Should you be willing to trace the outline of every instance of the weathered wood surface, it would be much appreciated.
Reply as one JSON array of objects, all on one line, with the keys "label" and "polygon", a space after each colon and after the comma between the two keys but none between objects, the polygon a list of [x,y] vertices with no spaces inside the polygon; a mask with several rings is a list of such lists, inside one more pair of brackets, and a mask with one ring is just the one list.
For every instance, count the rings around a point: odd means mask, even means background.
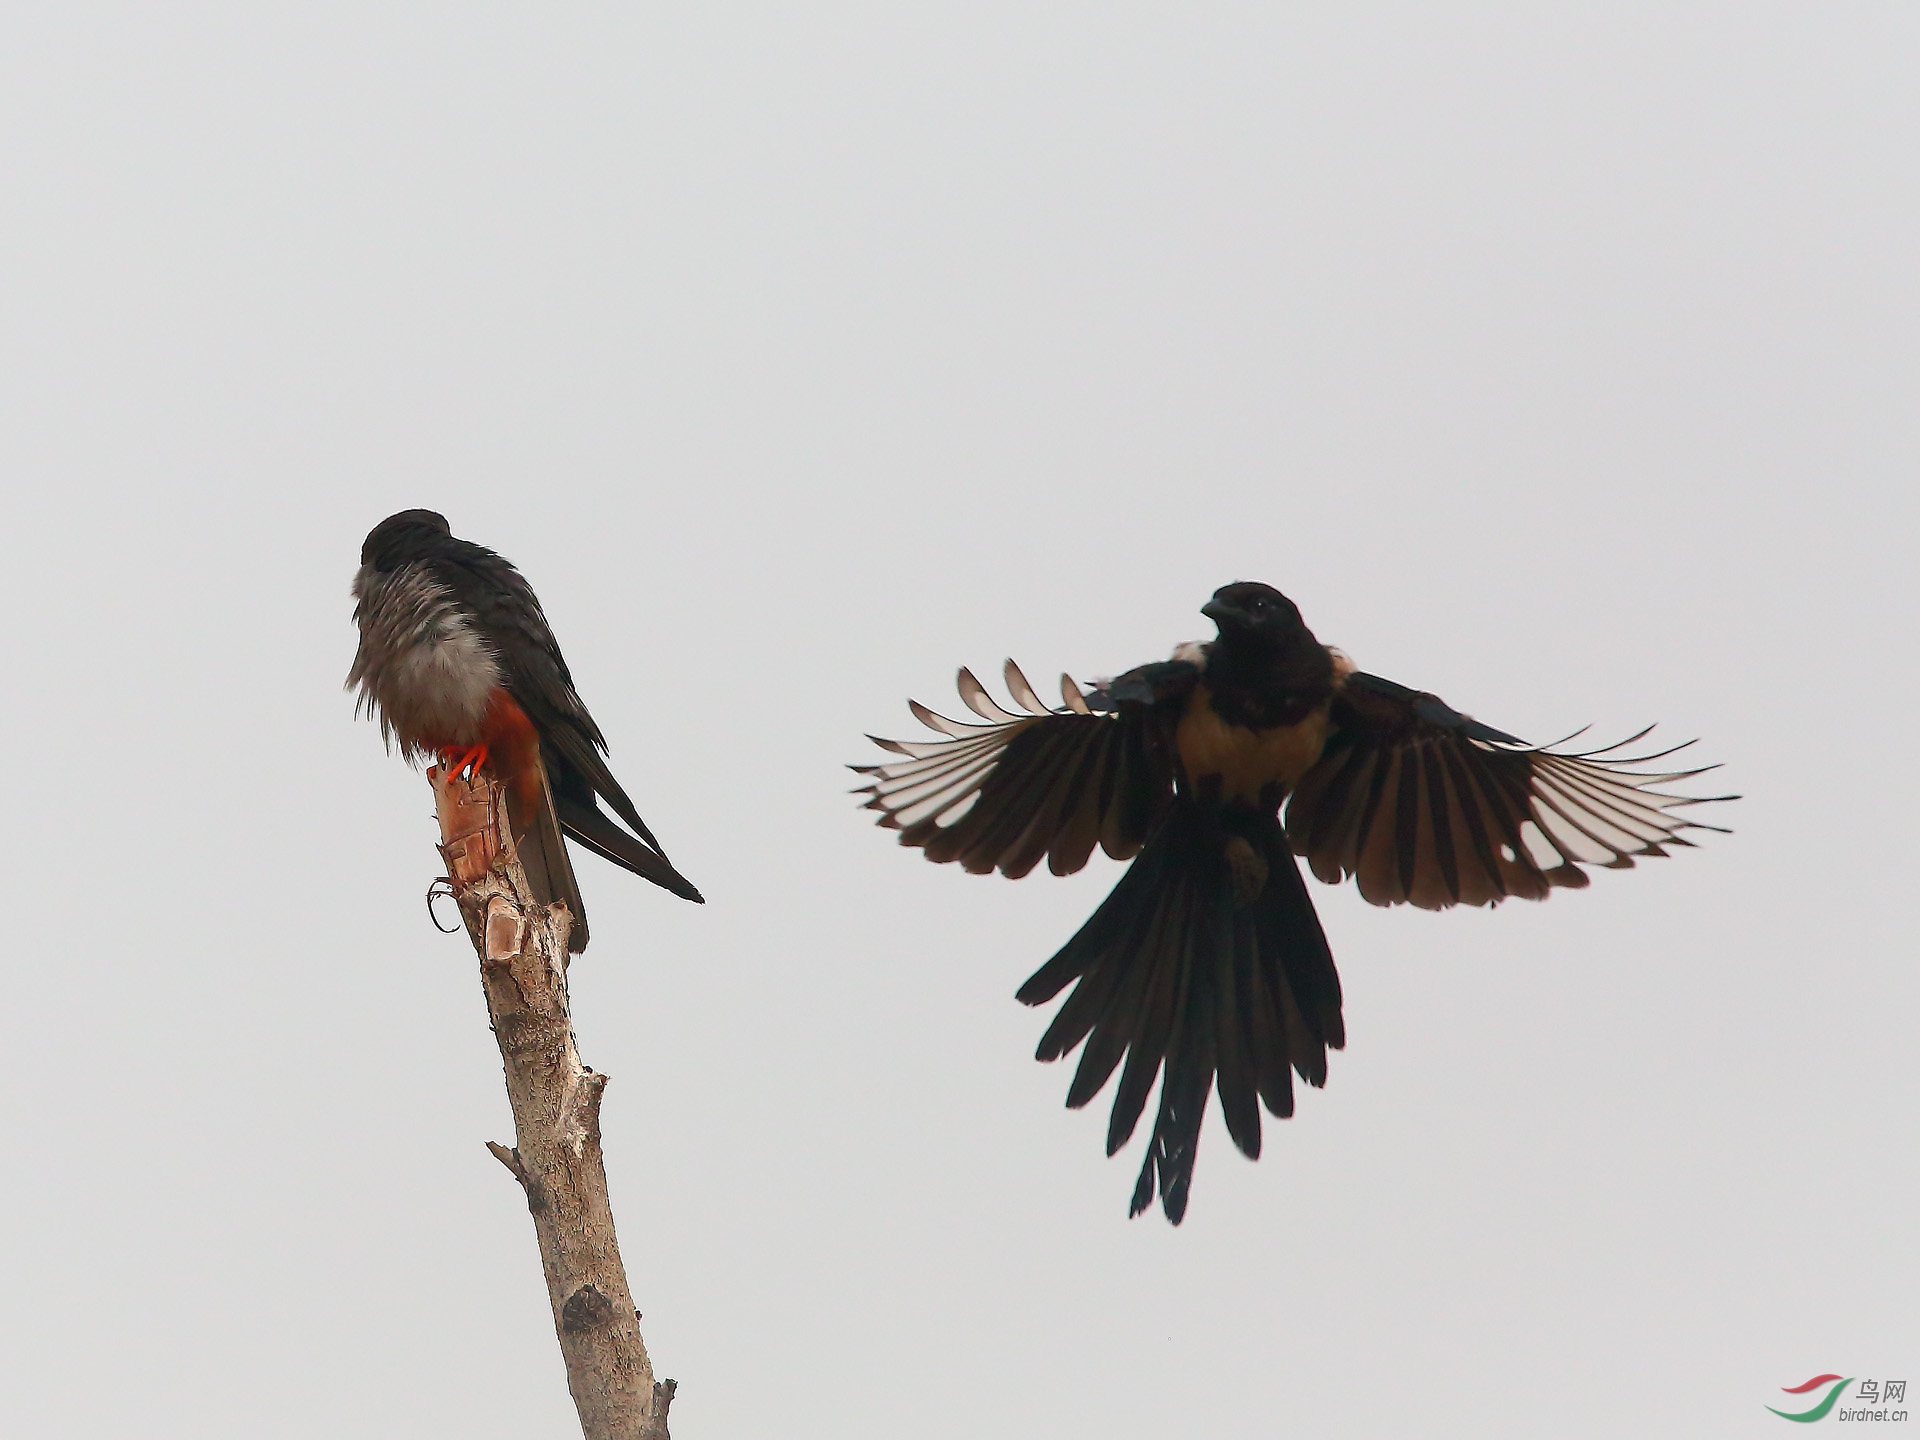
[{"label": "weathered wood surface", "polygon": [[563,905],[539,905],[511,848],[502,787],[482,776],[471,780],[432,774],[448,878],[477,953],[490,1021],[500,1047],[516,1133],[514,1146],[487,1145],[522,1185],[535,1228],[559,1342],[586,1440],[668,1440],[667,1416],[675,1382],[655,1382],[616,1240],[602,1155],[599,1113],[607,1078],[580,1062],[570,1015],[566,940],[571,918]]}]

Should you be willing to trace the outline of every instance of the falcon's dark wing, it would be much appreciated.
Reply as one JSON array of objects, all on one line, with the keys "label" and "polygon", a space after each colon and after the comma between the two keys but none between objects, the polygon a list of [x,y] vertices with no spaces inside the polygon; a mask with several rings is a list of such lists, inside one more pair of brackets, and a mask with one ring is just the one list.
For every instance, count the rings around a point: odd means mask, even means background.
[{"label": "falcon's dark wing", "polygon": [[1679,796],[1661,788],[1716,767],[1655,773],[1633,768],[1665,758],[1684,746],[1637,757],[1618,754],[1648,732],[1599,750],[1571,753],[1535,747],[1451,709],[1435,697],[1362,672],[1348,674],[1332,705],[1333,730],[1320,761],[1302,778],[1288,805],[1286,824],[1293,850],[1328,884],[1355,876],[1363,898],[1377,905],[1409,902],[1424,908],[1496,903],[1506,897],[1544,899],[1552,886],[1584,887],[1589,881],[1580,865],[1631,868],[1636,857],[1665,855],[1667,846],[1690,846],[1682,831],[1721,829],[1674,816],[1684,806],[1735,798]]},{"label": "falcon's dark wing", "polygon": [[[558,819],[567,834],[592,851],[688,899],[700,902],[700,894],[675,868],[602,757],[607,743],[578,693],[534,590],[511,563],[485,547],[454,539],[432,562],[434,573],[472,616],[501,665],[507,688],[539,730]],[[604,800],[640,839],[625,833],[598,809],[596,795]]]},{"label": "falcon's dark wing", "polygon": [[1022,714],[1002,709],[966,668],[959,672],[958,687],[965,704],[986,723],[954,722],[910,701],[914,716],[946,739],[918,742],[875,739],[903,760],[852,768],[870,778],[868,808],[881,811],[880,825],[900,830],[902,844],[922,847],[935,862],[959,861],[970,872],[1025,876],[1044,856],[1055,875],[1082,869],[1096,844],[1117,860],[1135,855],[1174,798],[1174,734],[1182,704],[1200,671],[1178,660],[1140,667],[1088,695],[1062,675],[1063,708],[1050,710],[1041,703],[1017,666],[1006,662],[1005,681]]}]

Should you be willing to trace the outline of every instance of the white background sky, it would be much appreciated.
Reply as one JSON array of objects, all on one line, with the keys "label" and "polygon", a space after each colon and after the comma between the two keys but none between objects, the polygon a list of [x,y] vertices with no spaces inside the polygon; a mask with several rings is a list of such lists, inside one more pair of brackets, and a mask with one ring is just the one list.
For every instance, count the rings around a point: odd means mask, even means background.
[{"label": "white background sky", "polygon": [[[350,716],[348,583],[365,530],[391,510],[428,504],[519,563],[537,587],[639,807],[711,903],[698,910],[585,857],[595,942],[574,980],[584,1058],[613,1076],[604,1119],[616,1214],[678,1437],[1776,1435],[1763,1405],[1815,1372],[1920,1380],[1912,816],[1920,349],[1920,19],[1909,4],[1482,7],[332,5],[10,6],[0,24],[0,465],[6,489],[8,964],[0,1216],[0,1426],[18,1437],[564,1437],[574,1425],[520,1192],[481,1146],[511,1127],[466,940],[433,933],[420,899],[436,868],[428,790]],[[1358,662],[1534,739],[1663,723],[1725,762],[1735,835],[1539,905],[1431,916],[1314,888],[1346,985],[1350,1047],[1249,1165],[1211,1118],[1186,1225],[1124,1215],[1139,1148],[1102,1158],[1106,1107],[1062,1109],[1070,1069],[1029,1059],[1046,1018],[1011,999],[1118,875],[975,879],[896,848],[844,794],[867,732],[908,734],[907,694],[949,708],[955,665],[1110,673],[1210,630],[1197,605],[1239,577],[1272,581]]]}]

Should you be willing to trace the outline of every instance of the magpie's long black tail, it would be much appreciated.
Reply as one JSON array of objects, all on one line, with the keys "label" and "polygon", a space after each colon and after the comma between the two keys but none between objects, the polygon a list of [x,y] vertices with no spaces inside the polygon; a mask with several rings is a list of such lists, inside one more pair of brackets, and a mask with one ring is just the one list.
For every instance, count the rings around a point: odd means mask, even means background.
[{"label": "magpie's long black tail", "polygon": [[1302,877],[1275,815],[1208,806],[1181,799],[1098,910],[1064,947],[1020,988],[1018,999],[1037,1006],[1077,981],[1040,1042],[1037,1059],[1054,1061],[1086,1041],[1066,1102],[1076,1109],[1092,1100],[1125,1057],[1110,1120],[1107,1149],[1111,1156],[1130,1139],[1157,1074],[1164,1068],[1159,1108],[1129,1212],[1136,1216],[1151,1205],[1156,1187],[1167,1219],[1177,1225],[1184,1216],[1208,1093],[1216,1083],[1229,1132],[1240,1151],[1257,1159],[1261,1141],[1259,1102],[1279,1118],[1293,1113],[1292,1070],[1314,1086],[1325,1085],[1327,1050],[1344,1046],[1340,982]]}]

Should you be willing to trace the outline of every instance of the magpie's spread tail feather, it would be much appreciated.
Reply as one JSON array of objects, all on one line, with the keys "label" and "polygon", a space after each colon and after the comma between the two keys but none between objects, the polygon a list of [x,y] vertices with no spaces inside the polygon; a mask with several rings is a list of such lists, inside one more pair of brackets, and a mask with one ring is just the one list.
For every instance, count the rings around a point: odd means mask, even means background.
[{"label": "magpie's spread tail feather", "polygon": [[1129,1213],[1137,1215],[1150,1206],[1157,1190],[1166,1218],[1178,1225],[1185,1212],[1208,1092],[1217,1088],[1229,1133],[1242,1153],[1257,1158],[1261,1144],[1260,1104],[1280,1118],[1293,1113],[1292,1073],[1319,1087],[1326,1082],[1326,1050],[1344,1045],[1340,988],[1332,957],[1280,824],[1274,816],[1186,803],[1176,804],[1095,915],[1017,994],[1022,1002],[1040,1005],[1074,984],[1039,1044],[1037,1059],[1056,1060],[1086,1042],[1066,1102],[1075,1109],[1088,1103],[1121,1067],[1106,1143],[1111,1155],[1131,1138],[1157,1075],[1161,1078],[1159,1106]]}]

